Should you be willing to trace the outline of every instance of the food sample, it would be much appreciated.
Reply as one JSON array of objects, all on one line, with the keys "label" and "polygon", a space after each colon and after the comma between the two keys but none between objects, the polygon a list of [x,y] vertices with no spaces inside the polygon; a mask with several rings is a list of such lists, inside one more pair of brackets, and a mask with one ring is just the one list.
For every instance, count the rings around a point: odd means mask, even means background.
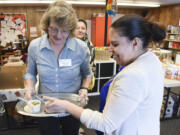
[{"label": "food sample", "polygon": [[24,108],[25,111],[29,113],[40,113],[41,101],[39,100],[30,100]]},{"label": "food sample", "polygon": [[35,106],[40,104],[40,102],[39,101],[35,101],[31,103]]},{"label": "food sample", "polygon": [[49,100],[45,102],[45,106],[46,105],[52,102],[52,101]]}]

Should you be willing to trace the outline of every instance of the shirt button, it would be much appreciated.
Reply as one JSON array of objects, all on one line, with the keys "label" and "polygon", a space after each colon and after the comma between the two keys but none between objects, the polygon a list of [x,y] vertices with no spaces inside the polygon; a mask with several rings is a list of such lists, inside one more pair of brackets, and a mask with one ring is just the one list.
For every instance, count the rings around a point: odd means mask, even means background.
[{"label": "shirt button", "polygon": [[56,77],[58,77],[58,74],[56,74]]},{"label": "shirt button", "polygon": [[58,68],[56,68],[56,71],[58,71]]},{"label": "shirt button", "polygon": [[58,85],[55,86],[58,87]]}]

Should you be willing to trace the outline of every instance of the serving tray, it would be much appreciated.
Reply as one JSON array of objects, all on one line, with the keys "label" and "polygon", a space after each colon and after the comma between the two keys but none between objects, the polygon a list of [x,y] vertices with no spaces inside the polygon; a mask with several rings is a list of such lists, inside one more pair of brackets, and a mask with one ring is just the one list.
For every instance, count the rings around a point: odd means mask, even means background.
[{"label": "serving tray", "polygon": [[[16,111],[20,114],[27,116],[36,117],[64,117],[70,115],[67,113],[46,113],[44,110],[44,103],[41,102],[41,104],[40,113],[35,113],[37,114],[26,112],[24,109],[24,108],[26,105],[26,103],[22,101],[19,101],[16,105]],[[37,96],[45,96],[54,97],[60,99],[67,100],[79,106],[83,107],[84,105],[83,103],[79,102],[79,95],[70,93],[48,93],[44,94],[40,94]]]}]

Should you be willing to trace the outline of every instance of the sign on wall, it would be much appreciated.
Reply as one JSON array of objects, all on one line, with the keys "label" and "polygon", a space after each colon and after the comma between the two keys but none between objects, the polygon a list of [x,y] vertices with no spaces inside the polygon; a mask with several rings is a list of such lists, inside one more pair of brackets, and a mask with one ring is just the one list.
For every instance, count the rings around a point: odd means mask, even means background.
[{"label": "sign on wall", "polygon": [[22,36],[25,37],[26,35],[26,21],[25,14],[3,14],[1,15],[0,16],[0,39],[1,43],[0,46],[5,47],[6,47],[7,43],[14,42],[15,42],[18,37],[18,36]]}]

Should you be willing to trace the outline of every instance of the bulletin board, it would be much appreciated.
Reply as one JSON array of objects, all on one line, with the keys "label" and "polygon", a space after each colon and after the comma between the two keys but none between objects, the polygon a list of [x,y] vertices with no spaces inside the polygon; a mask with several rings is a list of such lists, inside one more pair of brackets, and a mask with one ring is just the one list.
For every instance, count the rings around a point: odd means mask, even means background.
[{"label": "bulletin board", "polygon": [[24,37],[26,36],[26,18],[25,14],[0,14],[0,42],[1,40],[0,46],[2,47],[6,47],[7,43],[14,42],[16,41],[17,37],[18,36],[20,35]]}]

